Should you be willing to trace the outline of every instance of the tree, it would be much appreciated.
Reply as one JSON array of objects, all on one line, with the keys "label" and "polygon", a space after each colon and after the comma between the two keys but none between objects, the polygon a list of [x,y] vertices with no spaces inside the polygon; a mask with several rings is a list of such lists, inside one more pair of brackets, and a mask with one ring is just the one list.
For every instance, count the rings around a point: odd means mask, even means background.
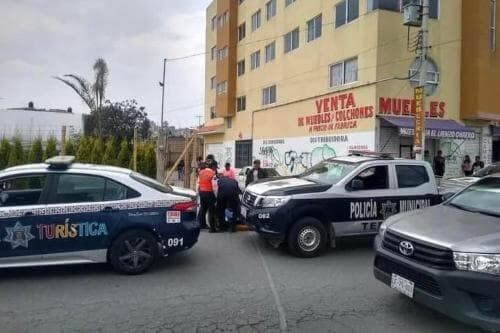
[{"label": "tree", "polygon": [[116,149],[116,145],[115,141],[113,137],[110,137],[106,142],[104,154],[102,163],[106,165],[116,165],[117,163],[116,156],[117,158]]},{"label": "tree", "polygon": [[142,164],[143,168],[144,169],[140,172],[152,178],[156,178],[156,152],[155,145],[153,144],[147,144],[142,147],[142,151],[141,157],[143,160]]},{"label": "tree", "polygon": [[49,137],[46,143],[45,154],[45,159],[47,159],[58,155],[57,146],[57,142],[55,137],[51,136],[52,137]]},{"label": "tree", "polygon": [[104,151],[104,144],[101,138],[96,138],[93,143],[93,145],[91,155],[91,162],[95,164],[102,164],[103,157]]},{"label": "tree", "polygon": [[33,142],[29,151],[28,156],[28,162],[31,163],[41,163],[43,160],[43,152],[42,139],[38,138],[33,141]]},{"label": "tree", "polygon": [[5,137],[1,140],[0,145],[0,170],[5,168],[8,166],[10,150],[11,150],[11,145],[8,140]]},{"label": "tree", "polygon": [[91,112],[96,110],[96,104],[93,96],[91,87],[88,81],[84,78],[78,75],[74,74],[67,74],[62,77],[53,76],[53,78],[62,82],[68,86],[75,91],[82,100],[87,106]]},{"label": "tree", "polygon": [[122,167],[128,168],[131,158],[131,153],[129,147],[128,141],[126,139],[122,139],[120,146],[120,150],[117,157],[117,164]]},{"label": "tree", "polygon": [[75,147],[73,140],[69,139],[67,139],[64,145],[63,150],[63,154],[66,155],[74,156],[76,154]]},{"label": "tree", "polygon": [[102,107],[105,96],[105,91],[107,86],[108,80],[109,71],[106,63],[104,59],[98,58],[95,62],[93,66],[94,73],[95,77],[95,81],[92,86],[93,94],[94,92],[97,108],[97,115],[98,131],[100,138],[102,135],[102,124],[101,115]]},{"label": "tree", "polygon": [[85,122],[84,127],[85,135],[99,135],[99,120],[101,123],[103,128],[105,128],[107,137],[111,136],[120,139],[125,138],[130,141],[133,137],[134,130],[137,126],[139,136],[143,138],[148,138],[150,135],[150,129],[151,125],[144,107],[139,107],[137,102],[134,100],[127,100],[117,103],[105,102],[104,106],[100,109],[100,117],[95,112],[85,117]]},{"label": "tree", "polygon": [[14,166],[23,164],[25,155],[20,138],[16,137],[15,137],[12,142],[12,146],[9,153],[8,166]]},{"label": "tree", "polygon": [[89,163],[91,162],[91,158],[93,145],[93,141],[91,137],[83,137],[79,142],[76,158],[77,161],[83,163]]}]

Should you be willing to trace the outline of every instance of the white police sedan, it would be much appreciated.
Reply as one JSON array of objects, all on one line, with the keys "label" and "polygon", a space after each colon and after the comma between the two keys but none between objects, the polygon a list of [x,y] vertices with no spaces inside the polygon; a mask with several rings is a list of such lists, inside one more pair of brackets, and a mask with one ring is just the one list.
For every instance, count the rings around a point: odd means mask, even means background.
[{"label": "white police sedan", "polygon": [[200,230],[196,217],[196,197],[193,191],[169,187],[143,175],[121,168],[107,166],[73,163],[74,158],[69,156],[59,156],[48,160],[43,164],[24,165],[0,171],[0,268],[70,264],[109,262],[117,271],[129,274],[139,274],[147,270],[159,258],[190,248],[197,242]]}]

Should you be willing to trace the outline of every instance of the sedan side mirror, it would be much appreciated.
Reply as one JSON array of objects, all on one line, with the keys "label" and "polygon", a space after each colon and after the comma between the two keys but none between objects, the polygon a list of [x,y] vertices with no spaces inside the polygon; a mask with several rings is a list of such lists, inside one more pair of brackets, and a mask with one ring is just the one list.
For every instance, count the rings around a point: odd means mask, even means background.
[{"label": "sedan side mirror", "polygon": [[5,205],[7,202],[9,198],[9,194],[5,192],[0,192],[0,205]]},{"label": "sedan side mirror", "polygon": [[362,180],[358,179],[353,179],[349,187],[351,191],[356,191],[365,189],[364,188],[364,182]]}]

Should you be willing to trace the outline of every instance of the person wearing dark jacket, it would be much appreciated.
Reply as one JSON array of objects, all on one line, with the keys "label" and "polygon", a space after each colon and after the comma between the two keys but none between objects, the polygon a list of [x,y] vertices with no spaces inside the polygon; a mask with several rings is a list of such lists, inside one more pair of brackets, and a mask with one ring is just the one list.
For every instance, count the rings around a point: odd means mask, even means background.
[{"label": "person wearing dark jacket", "polygon": [[[224,225],[227,229],[228,227],[231,231],[235,231],[236,224],[235,222],[239,206],[239,197],[240,191],[238,183],[235,179],[229,177],[223,176],[218,179],[217,204],[217,214],[219,221],[219,226]],[[228,215],[232,217],[226,216]]]},{"label": "person wearing dark jacket", "polygon": [[246,174],[246,176],[245,187],[249,185],[251,183],[258,180],[262,179],[267,178],[267,173],[261,168],[261,164],[260,160],[255,160],[253,164],[253,168],[248,170]]}]

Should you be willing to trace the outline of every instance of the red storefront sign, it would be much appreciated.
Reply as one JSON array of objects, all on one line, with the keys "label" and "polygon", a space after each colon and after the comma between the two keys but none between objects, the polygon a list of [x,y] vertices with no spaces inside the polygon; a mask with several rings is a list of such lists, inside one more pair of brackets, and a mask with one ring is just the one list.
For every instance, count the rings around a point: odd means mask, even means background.
[{"label": "red storefront sign", "polygon": [[[407,116],[415,116],[416,110],[416,103],[415,99],[392,98],[390,97],[379,97],[379,114],[384,115]],[[446,104],[444,101],[431,101],[425,111],[425,116],[431,118],[444,118],[445,114]]]}]

